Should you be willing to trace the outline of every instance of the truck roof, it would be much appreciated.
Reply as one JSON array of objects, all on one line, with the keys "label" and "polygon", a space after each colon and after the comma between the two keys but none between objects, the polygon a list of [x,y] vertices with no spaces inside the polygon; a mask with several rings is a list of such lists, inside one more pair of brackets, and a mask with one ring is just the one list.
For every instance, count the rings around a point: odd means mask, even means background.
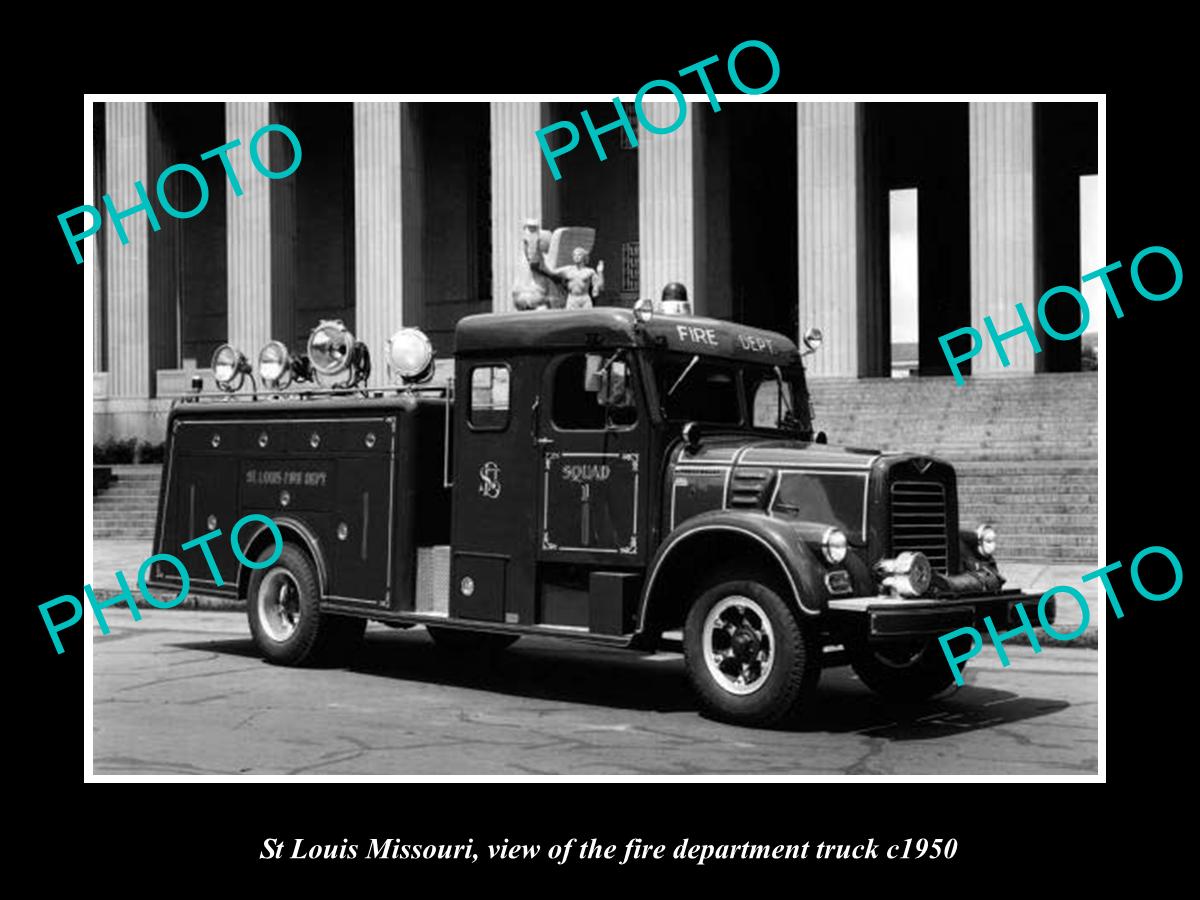
[{"label": "truck roof", "polygon": [[787,365],[800,360],[796,343],[778,333],[713,318],[655,313],[648,322],[639,322],[632,310],[618,307],[597,307],[583,310],[543,310],[472,315],[459,320],[455,334],[455,354],[493,354],[505,352],[571,348],[616,347],[664,347],[677,351],[748,360],[775,365]]}]

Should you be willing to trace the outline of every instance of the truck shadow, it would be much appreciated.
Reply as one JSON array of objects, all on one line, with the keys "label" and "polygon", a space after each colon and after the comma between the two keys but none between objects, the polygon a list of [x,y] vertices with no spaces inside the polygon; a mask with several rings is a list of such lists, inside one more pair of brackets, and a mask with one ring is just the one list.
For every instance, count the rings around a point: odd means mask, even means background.
[{"label": "truck shadow", "polygon": [[[621,650],[566,645],[538,638],[525,638],[509,649],[490,656],[470,656],[439,649],[421,628],[409,631],[371,632],[348,666],[342,667],[363,675],[547,701],[662,713],[699,712],[685,674],[681,656],[648,657]],[[886,702],[862,685],[847,666],[824,670],[816,698],[799,721],[783,725],[775,731],[802,733],[856,733],[892,741],[937,739],[1053,714],[1071,706],[1067,701],[1019,695],[1010,691],[972,685],[969,669],[967,685],[921,703]],[[260,655],[249,638],[179,643],[177,647],[260,659]]]}]

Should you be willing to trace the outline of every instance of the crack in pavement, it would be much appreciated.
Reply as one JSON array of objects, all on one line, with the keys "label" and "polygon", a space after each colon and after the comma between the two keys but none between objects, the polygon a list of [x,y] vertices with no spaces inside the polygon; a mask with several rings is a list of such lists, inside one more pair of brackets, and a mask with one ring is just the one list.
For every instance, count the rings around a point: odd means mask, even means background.
[{"label": "crack in pavement", "polygon": [[253,671],[262,671],[262,666],[260,664],[253,666],[207,673],[183,675],[156,679],[151,681],[121,688],[122,691],[129,691],[173,682],[198,678],[217,677],[224,675],[231,675]]},{"label": "crack in pavement", "polygon": [[841,770],[846,775],[862,775],[885,774],[872,770],[868,764],[882,755],[889,743],[885,738],[866,737],[869,744],[865,752],[851,764]]}]

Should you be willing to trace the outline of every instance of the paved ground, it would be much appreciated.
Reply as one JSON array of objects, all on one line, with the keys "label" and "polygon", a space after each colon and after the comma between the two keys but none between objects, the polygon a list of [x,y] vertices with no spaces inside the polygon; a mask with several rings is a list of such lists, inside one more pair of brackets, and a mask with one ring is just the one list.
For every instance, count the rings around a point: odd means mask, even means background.
[{"label": "paved ground", "polygon": [[966,687],[916,707],[885,704],[864,688],[846,668],[825,671],[819,701],[805,722],[790,732],[736,728],[706,720],[695,709],[678,655],[645,656],[604,649],[588,649],[540,638],[525,638],[501,656],[493,668],[462,666],[436,648],[422,628],[398,631],[372,625],[356,662],[349,668],[316,670],[279,668],[261,661],[251,642],[244,616],[235,613],[149,610],[137,624],[112,615],[113,633],[94,639],[94,764],[96,774],[565,774],[728,774],[846,773],[853,774],[1095,774],[1097,767],[1097,652],[1054,646],[1035,656],[1027,646],[1010,648],[1011,666],[1002,670],[990,646],[968,670]]},{"label": "paved ground", "polygon": [[[1086,584],[1081,583],[1081,575],[1099,568],[1093,564],[1054,564],[1007,561],[1000,559],[1000,568],[1011,586],[1040,593],[1055,585],[1069,585],[1081,590],[1089,604],[1089,628],[1081,642],[1095,647],[1097,623],[1096,604],[1100,583],[1095,580]],[[128,583],[136,585],[136,574],[143,560],[152,553],[149,541],[111,540],[94,541],[94,577],[91,583],[96,590],[116,590],[118,586],[114,573],[118,570],[125,572]],[[1061,633],[1070,633],[1076,629],[1082,618],[1082,610],[1069,594],[1059,595],[1057,604],[1058,612],[1055,628]],[[192,606],[191,599],[185,601],[184,608]]]}]

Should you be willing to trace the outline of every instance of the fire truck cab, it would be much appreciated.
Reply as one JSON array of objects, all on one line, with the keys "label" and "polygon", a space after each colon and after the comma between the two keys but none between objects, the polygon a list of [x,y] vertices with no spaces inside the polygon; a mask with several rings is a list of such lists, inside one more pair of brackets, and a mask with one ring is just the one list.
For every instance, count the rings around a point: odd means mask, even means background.
[{"label": "fire truck cab", "polygon": [[[251,370],[243,355],[223,346],[214,359],[214,374],[225,389],[218,399],[188,398],[172,407],[154,553],[163,553],[254,512],[274,520],[282,550],[268,527],[242,529],[238,544],[258,568],[239,563],[226,543],[211,544],[219,571],[238,573],[219,584],[199,554],[184,554],[192,584],[205,591],[244,599],[254,642],[269,660],[290,666],[345,656],[361,638],[367,619],[402,627],[424,625],[438,643],[460,653],[494,653],[524,635],[542,635],[645,651],[680,648],[702,708],[719,719],[748,724],[773,723],[802,709],[824,666],[851,663],[865,684],[889,697],[913,700],[939,693],[955,681],[937,637],[990,616],[999,626],[1016,622],[1021,603],[1035,617],[1038,597],[1002,588],[992,528],[959,523],[954,468],[929,456],[830,446],[814,429],[800,348],[781,334],[691,315],[667,315],[641,304],[637,309],[552,310],[471,316],[457,324],[452,379],[427,387],[433,352],[416,329],[401,329],[385,350],[396,387],[362,387],[370,357],[345,329],[323,322],[309,342],[309,356],[293,358],[277,341],[263,349],[254,391],[234,389]],[[334,388],[301,387],[304,378],[356,367],[360,372]],[[150,585],[179,589],[175,569],[156,565]]]}]

